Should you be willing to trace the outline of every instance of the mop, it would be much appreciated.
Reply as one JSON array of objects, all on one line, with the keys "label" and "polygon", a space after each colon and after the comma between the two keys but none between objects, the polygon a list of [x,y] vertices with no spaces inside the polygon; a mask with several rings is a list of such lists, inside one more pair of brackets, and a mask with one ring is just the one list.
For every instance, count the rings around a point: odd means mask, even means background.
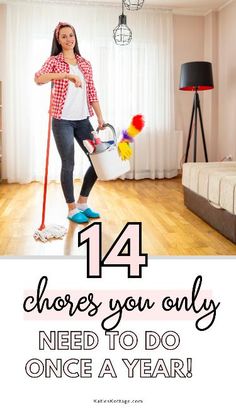
[{"label": "mop", "polygon": [[36,240],[38,239],[42,241],[42,242],[46,242],[51,239],[57,239],[61,238],[65,235],[67,231],[65,227],[58,225],[50,225],[47,227],[45,227],[46,202],[47,192],[48,180],[48,176],[49,154],[50,148],[51,126],[52,109],[53,87],[53,82],[51,86],[50,103],[49,111],[48,132],[47,140],[46,157],[45,167],[44,186],[43,199],[41,224],[39,228],[35,232],[33,236]]}]

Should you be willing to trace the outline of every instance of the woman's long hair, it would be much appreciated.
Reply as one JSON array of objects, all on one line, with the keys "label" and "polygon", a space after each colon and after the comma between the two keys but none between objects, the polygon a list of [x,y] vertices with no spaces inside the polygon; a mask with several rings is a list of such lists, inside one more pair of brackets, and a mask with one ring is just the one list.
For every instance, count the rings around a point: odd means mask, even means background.
[{"label": "woman's long hair", "polygon": [[[51,56],[55,56],[62,52],[62,48],[58,41],[56,36],[57,28],[54,31],[53,39],[52,43],[51,52]],[[78,45],[77,36],[75,31],[73,27],[67,24],[63,25],[60,25],[60,29],[67,27],[71,28],[74,34],[75,38],[75,40],[74,53],[79,55],[80,56],[81,56]]]}]

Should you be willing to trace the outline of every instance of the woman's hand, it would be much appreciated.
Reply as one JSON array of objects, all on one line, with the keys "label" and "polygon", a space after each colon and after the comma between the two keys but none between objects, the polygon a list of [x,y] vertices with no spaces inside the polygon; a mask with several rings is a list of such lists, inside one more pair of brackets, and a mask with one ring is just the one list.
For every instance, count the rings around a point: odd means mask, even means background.
[{"label": "woman's hand", "polygon": [[75,75],[71,74],[67,74],[67,79],[73,83],[74,83],[75,87],[82,87],[82,83],[79,77]]},{"label": "woman's hand", "polygon": [[99,130],[103,130],[106,128],[104,126],[105,122],[102,117],[98,117],[97,120],[98,122],[98,126]]}]

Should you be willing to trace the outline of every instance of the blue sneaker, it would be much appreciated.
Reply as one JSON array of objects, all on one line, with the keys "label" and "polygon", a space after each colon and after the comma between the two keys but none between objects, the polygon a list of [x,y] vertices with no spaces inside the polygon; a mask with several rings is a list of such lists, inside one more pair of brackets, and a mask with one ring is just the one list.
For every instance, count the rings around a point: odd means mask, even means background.
[{"label": "blue sneaker", "polygon": [[100,218],[100,214],[99,213],[92,210],[91,208],[88,208],[83,211],[82,212],[86,217],[91,218]]},{"label": "blue sneaker", "polygon": [[80,224],[84,223],[88,223],[89,221],[88,217],[82,212],[77,212],[77,213],[71,216],[67,215],[69,216],[67,217],[70,221]]}]

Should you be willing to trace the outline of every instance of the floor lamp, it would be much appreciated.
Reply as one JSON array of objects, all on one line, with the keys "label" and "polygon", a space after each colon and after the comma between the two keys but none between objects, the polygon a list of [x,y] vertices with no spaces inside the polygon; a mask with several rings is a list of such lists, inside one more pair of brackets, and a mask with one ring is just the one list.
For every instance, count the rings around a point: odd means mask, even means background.
[{"label": "floor lamp", "polygon": [[205,158],[205,161],[208,162],[207,148],[206,145],[202,116],[198,91],[209,90],[214,88],[213,82],[212,67],[212,63],[203,61],[196,62],[190,62],[182,64],[181,69],[180,82],[179,89],[185,91],[194,91],[193,105],[186,149],[185,160],[187,163],[192,133],[193,120],[194,122],[194,142],[193,159],[196,163],[197,147],[197,127],[198,115],[199,115],[202,138]]}]

